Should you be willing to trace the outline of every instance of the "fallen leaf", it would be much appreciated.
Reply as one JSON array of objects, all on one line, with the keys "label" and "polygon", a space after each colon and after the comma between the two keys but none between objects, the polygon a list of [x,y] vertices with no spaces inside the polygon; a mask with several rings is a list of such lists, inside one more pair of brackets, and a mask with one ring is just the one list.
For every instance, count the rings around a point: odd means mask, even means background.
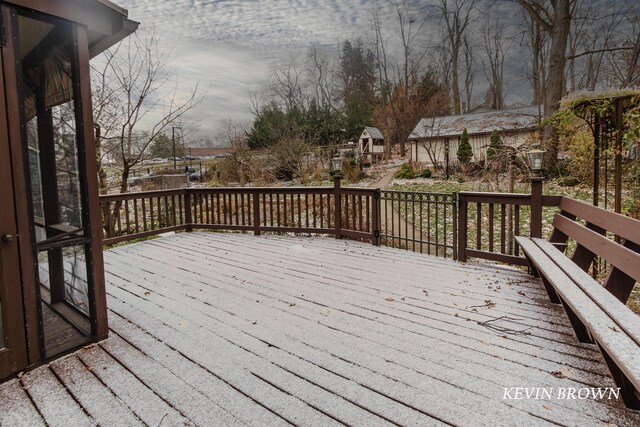
[{"label": "fallen leaf", "polygon": [[393,297],[386,297],[385,300],[387,301],[391,301],[391,302],[395,301]]},{"label": "fallen leaf", "polygon": [[149,291],[145,291],[144,294],[146,296],[148,296],[152,293]]},{"label": "fallen leaf", "polygon": [[566,367],[564,367],[560,369],[561,370],[551,372],[552,375],[557,378],[567,378],[569,373],[570,373],[570,369]]},{"label": "fallen leaf", "polygon": [[552,410],[552,407],[551,407],[547,405],[543,405],[543,408],[550,411]]}]

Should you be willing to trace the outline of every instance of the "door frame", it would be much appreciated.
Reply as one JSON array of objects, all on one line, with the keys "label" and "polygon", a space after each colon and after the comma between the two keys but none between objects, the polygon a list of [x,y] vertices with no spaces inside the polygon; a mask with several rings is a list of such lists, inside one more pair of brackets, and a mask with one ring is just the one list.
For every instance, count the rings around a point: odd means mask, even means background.
[{"label": "door frame", "polygon": [[[1,47],[0,86],[0,128],[0,157],[4,163],[0,169],[0,176],[5,183],[0,190],[7,203],[0,214],[0,233],[15,236],[11,243],[1,243],[0,250],[2,254],[0,269],[0,279],[3,283],[0,293],[2,304],[3,327],[6,332],[5,349],[0,350],[0,378],[6,377],[25,368],[39,357],[39,341],[37,333],[28,341],[27,331],[38,331],[38,316],[35,295],[28,296],[22,292],[25,288],[23,282],[31,277],[35,285],[35,279],[33,265],[29,268],[33,255],[31,248],[31,233],[29,229],[27,212],[29,208],[26,197],[15,197],[16,194],[25,194],[24,174],[20,132],[20,122],[17,108],[8,108],[8,104],[17,106],[17,92],[5,91],[5,87],[16,87],[15,58],[12,43],[6,43]],[[11,11],[7,4],[3,2],[1,9],[4,29],[11,29]],[[30,297],[33,309],[26,312],[24,302]],[[26,319],[17,323],[16,319]]]}]

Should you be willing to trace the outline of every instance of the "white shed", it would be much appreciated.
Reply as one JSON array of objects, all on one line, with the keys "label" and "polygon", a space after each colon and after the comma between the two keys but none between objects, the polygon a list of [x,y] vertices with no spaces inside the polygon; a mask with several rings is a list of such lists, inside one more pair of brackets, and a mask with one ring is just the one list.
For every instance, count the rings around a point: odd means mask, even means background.
[{"label": "white shed", "polygon": [[380,159],[381,159],[384,154],[384,138],[380,130],[374,127],[365,127],[359,139],[358,145],[359,153],[359,158],[363,159],[364,163],[371,163]]}]

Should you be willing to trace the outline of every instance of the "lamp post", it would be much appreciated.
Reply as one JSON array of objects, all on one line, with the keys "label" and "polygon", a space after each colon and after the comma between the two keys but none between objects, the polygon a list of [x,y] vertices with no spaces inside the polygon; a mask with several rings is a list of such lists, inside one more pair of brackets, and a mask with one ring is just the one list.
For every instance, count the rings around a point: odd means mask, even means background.
[{"label": "lamp post", "polygon": [[340,182],[342,178],[342,174],[343,160],[338,154],[333,158],[332,158],[331,162],[334,180],[334,187],[339,188],[340,188]]},{"label": "lamp post", "polygon": [[331,161],[331,164],[333,172],[334,184],[335,216],[335,238],[340,240],[341,236],[341,224],[342,220],[341,197],[340,184],[341,184],[343,160],[338,153]]},{"label": "lamp post", "polygon": [[542,238],[542,199],[543,181],[544,179],[542,173],[544,156],[545,152],[538,147],[540,146],[534,146],[534,148],[526,153],[530,168],[532,173],[530,178],[531,184],[531,214],[530,227],[531,237]]}]

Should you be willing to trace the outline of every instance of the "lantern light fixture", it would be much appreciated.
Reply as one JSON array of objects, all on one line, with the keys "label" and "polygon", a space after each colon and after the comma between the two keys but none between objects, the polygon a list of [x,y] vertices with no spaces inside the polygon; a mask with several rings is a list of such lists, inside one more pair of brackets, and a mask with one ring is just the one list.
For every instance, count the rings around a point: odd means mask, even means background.
[{"label": "lantern light fixture", "polygon": [[532,172],[538,174],[542,171],[545,151],[540,149],[538,145],[531,150],[527,152],[527,156],[530,168]]}]

